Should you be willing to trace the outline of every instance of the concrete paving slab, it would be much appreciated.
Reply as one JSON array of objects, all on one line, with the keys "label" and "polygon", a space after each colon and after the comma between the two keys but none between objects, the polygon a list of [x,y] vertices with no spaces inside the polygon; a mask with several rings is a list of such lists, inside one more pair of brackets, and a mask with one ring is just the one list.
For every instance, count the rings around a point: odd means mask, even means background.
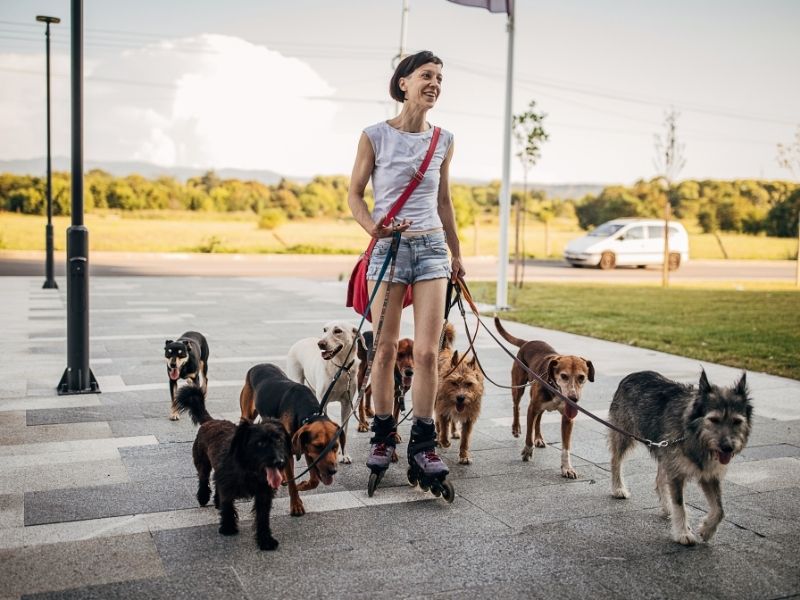
[{"label": "concrete paving slab", "polygon": [[726,479],[731,482],[747,488],[754,491],[763,492],[800,486],[800,461],[796,458],[786,457],[747,462],[739,464],[736,469],[731,469]]},{"label": "concrete paving slab", "polygon": [[95,459],[85,462],[73,462],[65,463],[28,465],[5,469],[0,472],[0,494],[38,492],[46,490],[56,490],[86,486],[99,486],[121,484],[129,481],[127,470],[118,457],[102,460]]}]

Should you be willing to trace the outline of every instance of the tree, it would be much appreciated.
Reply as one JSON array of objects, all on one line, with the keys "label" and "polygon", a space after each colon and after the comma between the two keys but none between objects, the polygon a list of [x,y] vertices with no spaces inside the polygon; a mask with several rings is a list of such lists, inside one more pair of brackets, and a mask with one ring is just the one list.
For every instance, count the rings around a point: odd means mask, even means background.
[{"label": "tree", "polygon": [[[777,158],[780,165],[789,170],[795,179],[800,171],[800,125],[798,125],[795,134],[795,140],[787,145],[778,143],[778,154]],[[798,236],[798,247],[796,260],[797,264],[796,269],[796,286],[800,288],[800,215],[797,219],[798,226],[797,228]]]},{"label": "tree", "polygon": [[665,130],[663,136],[655,135],[655,143],[656,155],[654,161],[657,171],[665,185],[664,218],[665,222],[664,233],[664,252],[662,272],[662,286],[667,288],[669,281],[669,223],[673,203],[678,203],[674,200],[676,189],[673,183],[685,164],[684,151],[684,145],[677,142],[677,122],[679,114],[673,107],[666,115],[664,123]]},{"label": "tree", "polygon": [[516,203],[515,254],[514,283],[517,287],[521,287],[524,275],[520,268],[522,264],[522,257],[520,251],[520,238],[521,220],[526,210],[527,198],[527,184],[528,172],[536,163],[541,156],[541,144],[550,138],[543,126],[546,114],[535,111],[536,102],[531,100],[526,111],[512,117],[512,133],[518,149],[516,155],[519,159],[523,169],[523,193]]}]

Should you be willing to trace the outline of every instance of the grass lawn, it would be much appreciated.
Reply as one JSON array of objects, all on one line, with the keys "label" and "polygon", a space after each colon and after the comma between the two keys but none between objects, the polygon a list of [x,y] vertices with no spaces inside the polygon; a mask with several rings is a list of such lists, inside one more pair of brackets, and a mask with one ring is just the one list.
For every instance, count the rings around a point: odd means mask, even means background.
[{"label": "grass lawn", "polygon": [[[703,360],[787,377],[800,380],[800,292],[787,290],[730,290],[713,288],[673,287],[665,290],[654,286],[615,286],[595,284],[567,284],[537,283],[509,292],[509,302],[515,309],[503,314],[503,318],[537,326],[648,348]],[[475,282],[470,285],[476,300],[493,304],[495,296],[495,284]]]},{"label": "grass lawn", "polygon": [[[258,217],[251,213],[202,213],[186,211],[145,211],[130,213],[97,210],[85,214],[85,224],[89,230],[90,249],[100,251],[264,253],[318,253],[357,254],[366,247],[369,238],[352,219],[320,219],[285,222],[273,231],[258,229]],[[720,234],[730,259],[794,259],[797,251],[797,239],[731,234]],[[0,249],[21,250],[44,250],[45,217],[0,212]],[[483,216],[477,226],[469,225],[459,231],[463,254],[467,256],[497,255],[499,234],[498,217]],[[555,220],[550,227],[550,257],[561,258],[566,243],[583,234],[571,220]],[[543,223],[528,221],[525,227],[524,250],[528,257],[546,258],[544,227]],[[723,258],[722,250],[713,234],[690,234],[690,257],[695,258]],[[70,217],[55,217],[54,222],[54,242],[56,251],[65,249],[65,229],[70,225]],[[514,233],[512,228],[509,243],[513,253]]]}]

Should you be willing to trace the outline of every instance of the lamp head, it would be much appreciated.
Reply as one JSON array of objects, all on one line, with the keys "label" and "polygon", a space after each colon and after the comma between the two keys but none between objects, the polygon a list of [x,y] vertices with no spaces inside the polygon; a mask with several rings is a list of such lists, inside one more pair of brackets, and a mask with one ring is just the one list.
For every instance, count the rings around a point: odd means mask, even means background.
[{"label": "lamp head", "polygon": [[41,22],[57,24],[60,23],[60,18],[41,15],[37,15],[36,18],[37,21]]}]

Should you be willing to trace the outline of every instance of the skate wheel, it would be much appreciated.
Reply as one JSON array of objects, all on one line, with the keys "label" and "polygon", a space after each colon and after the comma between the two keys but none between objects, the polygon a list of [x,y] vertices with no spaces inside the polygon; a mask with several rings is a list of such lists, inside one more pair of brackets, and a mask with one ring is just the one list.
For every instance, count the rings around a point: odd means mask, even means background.
[{"label": "skate wheel", "polygon": [[421,482],[420,480],[419,485],[420,489],[424,492],[428,492],[430,489],[430,484]]},{"label": "skate wheel", "polygon": [[448,503],[452,503],[455,495],[454,490],[452,483],[447,481],[443,481],[441,485],[442,485],[441,495]]},{"label": "skate wheel", "polygon": [[372,472],[369,477],[368,486],[368,497],[373,497],[375,491],[380,480],[380,476],[376,472]]},{"label": "skate wheel", "polygon": [[409,483],[412,487],[417,485],[418,481],[410,467],[407,471],[407,478]]},{"label": "skate wheel", "polygon": [[439,486],[435,486],[431,488],[431,491],[434,497],[440,497],[442,494],[442,488],[438,487]]}]

